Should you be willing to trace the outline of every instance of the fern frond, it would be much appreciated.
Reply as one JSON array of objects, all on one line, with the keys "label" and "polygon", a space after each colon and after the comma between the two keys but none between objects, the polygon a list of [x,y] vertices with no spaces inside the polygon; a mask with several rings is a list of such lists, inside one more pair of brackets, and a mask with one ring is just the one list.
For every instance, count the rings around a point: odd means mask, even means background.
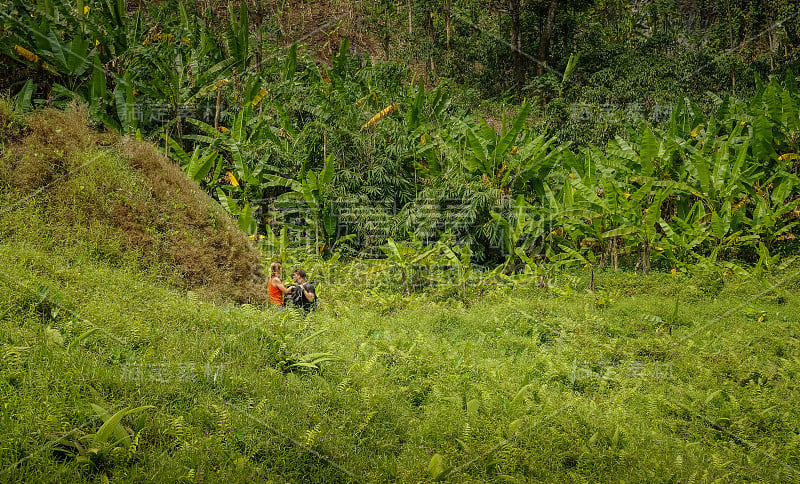
[{"label": "fern frond", "polygon": [[367,414],[359,425],[358,430],[359,428],[359,432],[364,432],[364,429],[365,430],[376,413],[375,411],[372,411]]},{"label": "fern frond", "polygon": [[305,445],[308,447],[313,447],[316,441],[317,437],[321,430],[322,422],[318,422],[312,429],[310,429],[306,432],[306,436]]}]

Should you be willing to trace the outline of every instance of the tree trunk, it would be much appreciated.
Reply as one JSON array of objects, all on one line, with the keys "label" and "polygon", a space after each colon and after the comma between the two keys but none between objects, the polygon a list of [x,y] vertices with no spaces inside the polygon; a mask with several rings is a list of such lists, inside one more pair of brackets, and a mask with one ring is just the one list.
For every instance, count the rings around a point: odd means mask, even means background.
[{"label": "tree trunk", "polygon": [[263,53],[263,29],[262,27],[264,15],[264,8],[262,2],[256,2],[256,7],[255,16],[256,14],[255,24],[257,27],[256,40],[257,38],[257,65],[260,66],[263,61],[264,56]]},{"label": "tree trunk", "polygon": [[435,45],[436,41],[436,33],[433,18],[433,12],[428,7],[425,11],[425,23],[427,34],[430,39],[432,44]]},{"label": "tree trunk", "polygon": [[446,0],[444,3],[444,16],[446,36],[446,48],[448,51],[451,50],[451,46],[450,42],[452,30],[451,6],[451,0]]},{"label": "tree trunk", "polygon": [[165,157],[169,158],[169,125],[168,125],[166,126],[165,127]]},{"label": "tree trunk", "polygon": [[546,64],[548,60],[549,45],[552,34],[558,4],[558,0],[550,0],[546,21],[543,30],[540,41],[538,55],[537,76],[540,76],[544,74]]},{"label": "tree trunk", "polygon": [[[729,41],[729,47],[732,53],[735,47],[734,43],[733,32],[732,18],[730,2],[732,0],[728,0],[727,5],[727,22]],[[734,67],[734,63],[731,63],[730,71],[731,79],[731,93],[735,95],[736,83],[736,79]]]},{"label": "tree trunk", "polygon": [[521,82],[523,75],[523,64],[521,50],[520,19],[520,8],[521,0],[511,0],[509,5],[510,9],[511,23],[511,50],[512,60],[515,78],[517,82]]},{"label": "tree trunk", "polygon": [[411,35],[412,33],[412,0],[407,0],[407,4],[408,24],[408,34]]},{"label": "tree trunk", "polygon": [[222,92],[221,87],[217,87],[217,96],[215,109],[214,126],[215,130],[219,130],[219,124],[221,113],[221,102]]}]

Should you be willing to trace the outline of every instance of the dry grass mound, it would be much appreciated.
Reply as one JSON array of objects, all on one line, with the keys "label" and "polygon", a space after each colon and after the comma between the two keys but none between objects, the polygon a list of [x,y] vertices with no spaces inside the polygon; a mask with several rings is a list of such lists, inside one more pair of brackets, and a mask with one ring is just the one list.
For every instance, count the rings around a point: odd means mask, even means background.
[{"label": "dry grass mound", "polygon": [[0,162],[0,238],[16,236],[62,248],[80,246],[112,264],[131,263],[162,268],[183,286],[215,299],[231,299],[241,302],[258,302],[266,299],[259,253],[224,210],[183,173],[181,169],[145,142],[97,132],[88,127],[86,111],[77,108],[67,111],[45,109],[25,119],[25,128],[3,133],[4,147]]}]

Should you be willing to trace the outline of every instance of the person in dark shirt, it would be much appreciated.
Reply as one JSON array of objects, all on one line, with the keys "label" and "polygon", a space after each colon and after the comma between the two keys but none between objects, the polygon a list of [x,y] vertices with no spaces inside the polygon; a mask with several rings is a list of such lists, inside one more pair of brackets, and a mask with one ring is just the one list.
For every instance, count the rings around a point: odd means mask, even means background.
[{"label": "person in dark shirt", "polygon": [[317,303],[315,289],[314,285],[306,281],[306,272],[302,269],[298,268],[293,273],[292,278],[295,283],[291,288],[291,299],[294,305],[307,311],[314,309]]}]

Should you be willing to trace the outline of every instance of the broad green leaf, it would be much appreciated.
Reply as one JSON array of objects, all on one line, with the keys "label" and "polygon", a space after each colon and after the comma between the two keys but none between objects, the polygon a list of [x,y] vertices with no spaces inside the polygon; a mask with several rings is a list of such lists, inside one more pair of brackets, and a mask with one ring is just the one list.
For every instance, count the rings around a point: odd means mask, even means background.
[{"label": "broad green leaf", "polygon": [[752,150],[754,158],[759,161],[766,161],[773,158],[774,149],[773,146],[773,131],[771,121],[763,115],[759,115],[753,123],[752,146]]},{"label": "broad green leaf", "polygon": [[221,188],[217,188],[216,192],[220,203],[226,211],[234,216],[238,216],[241,210],[238,206],[237,201],[231,197],[229,197],[223,192]]},{"label": "broad green leaf", "polygon": [[213,150],[211,150],[202,157],[197,156],[198,152],[196,148],[196,152],[187,168],[187,175],[194,181],[199,182],[207,176],[219,156],[217,152]]},{"label": "broad green leaf", "polygon": [[96,53],[94,57],[92,79],[90,85],[90,103],[93,108],[98,109],[101,101],[105,99],[107,88],[107,83],[106,74],[99,57]]},{"label": "broad green leaf", "polygon": [[465,133],[469,149],[469,152],[465,153],[463,160],[464,165],[469,171],[486,174],[491,173],[491,169],[488,164],[488,151],[486,141],[478,137],[471,127],[464,125]]},{"label": "broad green leaf", "polygon": [[[319,176],[319,182],[322,186],[326,186],[330,184],[333,178],[334,170],[334,163],[333,159],[334,155],[332,152],[325,160],[323,169]],[[322,189],[322,187],[319,188]]]},{"label": "broad green leaf", "polygon": [[420,115],[425,96],[425,88],[421,78],[419,84],[417,91],[417,95],[413,104],[412,105],[410,114],[409,119],[408,128],[412,131],[418,127],[420,123]]},{"label": "broad green leaf", "polygon": [[515,436],[519,432],[521,428],[523,423],[526,421],[524,417],[515,420],[509,423],[508,428],[508,436],[511,437]]},{"label": "broad green leaf", "polygon": [[445,471],[444,459],[441,454],[437,453],[432,456],[427,469],[430,476],[433,480],[439,479]]},{"label": "broad green leaf", "polygon": [[130,445],[130,436],[120,423],[125,416],[155,407],[150,405],[143,406],[128,410],[127,407],[120,410],[112,416],[107,419],[108,413],[100,406],[92,404],[92,406],[105,422],[100,428],[94,436],[92,442],[93,446],[99,448],[108,443],[110,438],[114,435],[115,441],[124,443],[126,447]]},{"label": "broad green leaf", "polygon": [[655,169],[655,164],[659,151],[658,143],[652,131],[646,127],[642,133],[641,146],[641,157],[642,175],[647,176],[652,176]]},{"label": "broad green leaf", "polygon": [[481,403],[479,399],[470,399],[466,404],[466,411],[467,415],[472,416],[477,416],[480,407],[480,403]]},{"label": "broad green leaf", "polygon": [[32,79],[28,79],[25,83],[20,91],[15,98],[15,108],[17,112],[25,114],[32,109],[32,97],[36,88],[36,83]]},{"label": "broad green leaf", "polygon": [[287,55],[284,67],[284,81],[291,81],[294,77],[296,72],[297,66],[297,43],[295,40],[292,44]]},{"label": "broad green leaf", "polygon": [[636,232],[636,227],[630,226],[623,226],[615,229],[609,230],[602,234],[602,238],[620,237],[633,234]]},{"label": "broad green leaf", "polygon": [[511,150],[519,134],[523,129],[532,105],[526,101],[522,105],[518,114],[509,130],[504,133],[494,150],[493,157],[496,162],[502,160]]},{"label": "broad green leaf", "polygon": [[238,225],[241,230],[246,233],[251,235],[255,233],[256,225],[256,221],[253,217],[253,210],[249,204],[245,204],[241,209],[237,221]]}]

